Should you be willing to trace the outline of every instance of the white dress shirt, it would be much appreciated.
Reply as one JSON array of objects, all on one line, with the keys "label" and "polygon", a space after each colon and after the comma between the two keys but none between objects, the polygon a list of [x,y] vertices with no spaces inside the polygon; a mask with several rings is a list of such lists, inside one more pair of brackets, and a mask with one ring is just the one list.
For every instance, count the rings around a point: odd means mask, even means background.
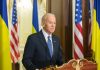
[{"label": "white dress shirt", "polygon": [[[49,35],[43,28],[42,30],[43,34],[47,43],[48,39],[48,36],[50,36],[51,43],[52,41],[52,34]],[[53,42],[51,48],[52,46],[52,53],[53,51]]]}]

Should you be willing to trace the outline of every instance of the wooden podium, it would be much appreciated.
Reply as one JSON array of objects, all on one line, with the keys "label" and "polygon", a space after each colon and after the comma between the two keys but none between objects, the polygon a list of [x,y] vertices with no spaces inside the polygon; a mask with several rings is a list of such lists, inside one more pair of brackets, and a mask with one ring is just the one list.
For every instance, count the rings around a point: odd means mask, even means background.
[{"label": "wooden podium", "polygon": [[[75,60],[75,59],[70,60],[68,63],[65,63],[61,66],[58,67],[56,66],[56,67],[50,67],[50,68],[45,69],[45,70],[97,70],[97,64],[91,61],[89,61],[85,59]],[[44,70],[44,69],[43,69]]]},{"label": "wooden podium", "polygon": [[58,70],[97,70],[97,64],[91,61],[89,61],[85,59],[75,60],[74,59],[70,60],[68,63],[66,63],[61,66],[55,69]]},{"label": "wooden podium", "polygon": [[97,64],[91,61],[85,60],[81,60],[80,63],[82,62],[82,67],[80,67],[80,70],[97,70]]}]

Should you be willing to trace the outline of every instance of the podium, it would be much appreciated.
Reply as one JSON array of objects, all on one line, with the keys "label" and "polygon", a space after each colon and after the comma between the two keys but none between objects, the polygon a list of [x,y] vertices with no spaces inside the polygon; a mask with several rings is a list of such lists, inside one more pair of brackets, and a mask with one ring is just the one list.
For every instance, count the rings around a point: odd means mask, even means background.
[{"label": "podium", "polygon": [[80,70],[97,70],[97,64],[91,61],[86,60],[82,60],[79,62],[82,62],[82,68],[81,66]]},{"label": "podium", "polygon": [[[65,63],[63,65],[58,67],[56,66],[56,67],[50,67],[50,68],[47,68],[45,70],[97,70],[97,64],[91,61],[89,61],[85,59],[79,59],[79,60],[75,60],[75,59],[70,60],[68,63]],[[43,69],[44,70],[44,69]]]},{"label": "podium", "polygon": [[55,69],[58,70],[97,70],[97,64],[91,61],[89,61],[86,59],[81,59],[77,60],[73,59],[71,60],[67,63],[66,63],[61,66]]}]

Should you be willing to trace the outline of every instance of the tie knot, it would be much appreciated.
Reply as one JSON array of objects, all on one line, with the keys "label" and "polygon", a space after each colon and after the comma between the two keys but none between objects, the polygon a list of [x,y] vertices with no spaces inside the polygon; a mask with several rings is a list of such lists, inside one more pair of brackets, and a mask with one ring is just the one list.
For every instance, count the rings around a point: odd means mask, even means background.
[{"label": "tie knot", "polygon": [[48,39],[50,39],[50,36],[48,36]]}]

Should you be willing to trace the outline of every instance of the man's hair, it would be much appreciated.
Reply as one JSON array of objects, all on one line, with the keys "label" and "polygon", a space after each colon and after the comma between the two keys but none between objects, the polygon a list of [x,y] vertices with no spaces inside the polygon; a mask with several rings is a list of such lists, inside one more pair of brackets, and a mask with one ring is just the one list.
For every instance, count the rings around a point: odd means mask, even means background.
[{"label": "man's hair", "polygon": [[43,28],[45,26],[45,22],[47,19],[47,17],[51,15],[55,17],[55,15],[51,13],[46,13],[42,18],[42,23],[41,24]]}]

